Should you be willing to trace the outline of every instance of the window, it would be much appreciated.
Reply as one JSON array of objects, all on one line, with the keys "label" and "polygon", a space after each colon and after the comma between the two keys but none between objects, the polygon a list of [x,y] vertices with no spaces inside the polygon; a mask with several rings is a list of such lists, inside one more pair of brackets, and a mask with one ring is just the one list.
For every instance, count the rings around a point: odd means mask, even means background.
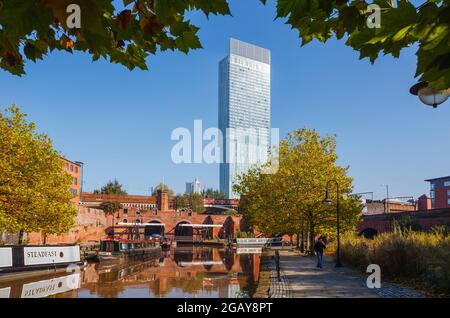
[{"label": "window", "polygon": [[447,190],[447,196],[449,196],[450,198],[450,190]]},{"label": "window", "polygon": [[450,185],[450,181],[445,181],[444,184],[445,187],[449,187]]},{"label": "window", "polygon": [[72,189],[71,187],[70,191],[73,195],[77,195],[77,190],[76,189]]},{"label": "window", "polygon": [[448,200],[448,205],[450,205],[450,197]]},{"label": "window", "polygon": [[123,211],[123,213],[125,216],[128,212],[128,210],[126,207]]},{"label": "window", "polygon": [[74,169],[73,165],[70,165],[70,171],[73,172],[73,167]]},{"label": "window", "polygon": [[434,199],[435,197],[435,191],[430,191],[430,195],[431,199]]},{"label": "window", "polygon": [[78,168],[79,167],[75,166],[75,173],[78,173]]},{"label": "window", "polygon": [[77,178],[74,178],[73,180],[73,184],[76,185],[77,185]]},{"label": "window", "polygon": [[65,163],[65,169],[68,170],[69,168],[69,167],[68,163]]}]

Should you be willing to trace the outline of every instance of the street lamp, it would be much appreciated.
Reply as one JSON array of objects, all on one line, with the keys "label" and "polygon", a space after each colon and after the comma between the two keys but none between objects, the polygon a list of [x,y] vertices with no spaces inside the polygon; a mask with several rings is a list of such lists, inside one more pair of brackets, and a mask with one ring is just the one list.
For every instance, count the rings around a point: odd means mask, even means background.
[{"label": "street lamp", "polygon": [[450,88],[446,90],[438,90],[434,88],[428,86],[428,82],[420,82],[410,87],[410,93],[413,95],[418,96],[422,103],[423,103],[434,108],[446,101],[450,95]]},{"label": "street lamp", "polygon": [[331,205],[332,201],[330,197],[329,188],[330,183],[333,182],[336,184],[337,200],[336,207],[337,229],[337,248],[336,263],[335,267],[342,267],[341,259],[341,255],[340,250],[341,252],[340,243],[340,203],[339,199],[340,195],[339,186],[338,182],[335,180],[331,180],[327,182],[326,187],[326,194],[324,202],[329,205]]}]

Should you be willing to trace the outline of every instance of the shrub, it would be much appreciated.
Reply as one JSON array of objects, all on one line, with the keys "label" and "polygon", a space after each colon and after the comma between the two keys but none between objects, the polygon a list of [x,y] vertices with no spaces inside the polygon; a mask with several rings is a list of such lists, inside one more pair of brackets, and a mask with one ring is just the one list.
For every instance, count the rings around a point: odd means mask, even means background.
[{"label": "shrub", "polygon": [[351,234],[346,234],[342,236],[341,256],[344,263],[364,271],[369,264],[378,264],[381,269],[383,277],[394,279],[411,280],[420,280],[431,288],[436,292],[450,293],[450,238],[443,228],[438,228],[429,233],[421,232],[396,228],[395,232],[384,233],[371,240]]}]

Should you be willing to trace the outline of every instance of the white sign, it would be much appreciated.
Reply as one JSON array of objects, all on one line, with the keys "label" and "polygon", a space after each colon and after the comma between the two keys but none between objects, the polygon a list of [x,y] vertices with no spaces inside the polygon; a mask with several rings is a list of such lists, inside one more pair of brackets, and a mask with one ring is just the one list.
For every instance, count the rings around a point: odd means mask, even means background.
[{"label": "white sign", "polygon": [[12,248],[0,248],[0,268],[3,267],[12,267],[13,263],[12,262]]},{"label": "white sign", "polygon": [[4,288],[0,288],[0,298],[9,298],[10,296],[11,287],[8,287]]},{"label": "white sign", "polygon": [[24,247],[24,265],[30,265],[53,264],[75,262],[80,261],[80,249],[78,245],[74,246],[44,246],[28,247]]},{"label": "white sign", "polygon": [[76,289],[80,287],[80,273],[74,273],[74,274],[57,278],[35,282],[23,285],[21,297],[24,298],[40,298],[65,292]]},{"label": "white sign", "polygon": [[264,245],[270,241],[272,239],[270,238],[237,238],[236,240],[238,245]]},{"label": "white sign", "polygon": [[239,247],[236,249],[236,253],[239,254],[261,254],[262,252],[262,248],[258,247],[251,247],[245,248]]}]

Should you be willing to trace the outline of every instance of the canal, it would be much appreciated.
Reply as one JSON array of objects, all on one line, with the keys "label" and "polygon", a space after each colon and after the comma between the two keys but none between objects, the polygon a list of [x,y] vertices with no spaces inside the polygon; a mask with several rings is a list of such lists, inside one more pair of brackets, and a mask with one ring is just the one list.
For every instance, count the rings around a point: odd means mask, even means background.
[{"label": "canal", "polygon": [[252,296],[259,274],[260,254],[251,250],[189,246],[173,248],[169,251],[163,251],[149,259],[117,262],[92,262],[81,270],[68,269],[67,272],[57,273],[18,279],[0,280],[0,298],[33,298],[44,297],[67,298],[159,298],[163,297],[172,298],[247,298]]}]

